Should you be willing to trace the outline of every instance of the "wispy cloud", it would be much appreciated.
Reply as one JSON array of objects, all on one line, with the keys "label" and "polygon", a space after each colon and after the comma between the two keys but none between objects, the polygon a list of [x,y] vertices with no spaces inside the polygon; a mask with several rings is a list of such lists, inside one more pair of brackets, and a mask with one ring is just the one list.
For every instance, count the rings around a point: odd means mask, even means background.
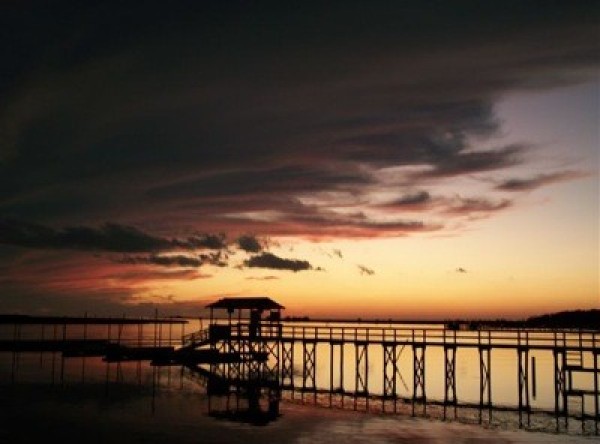
[{"label": "wispy cloud", "polygon": [[375,274],[375,272],[374,270],[363,265],[357,264],[357,266],[361,275],[365,275],[370,276]]},{"label": "wispy cloud", "polygon": [[505,199],[497,201],[493,201],[485,198],[465,198],[458,196],[455,198],[450,200],[447,206],[443,210],[444,213],[454,215],[469,215],[474,213],[478,214],[485,213],[487,214],[500,211],[510,207],[513,203],[509,200]]},{"label": "wispy cloud", "polygon": [[212,275],[198,272],[197,270],[184,269],[176,270],[147,270],[134,269],[136,270],[116,271],[110,274],[110,279],[126,282],[129,284],[143,284],[149,281],[163,281],[167,280],[176,281],[186,280],[207,279],[213,276]]},{"label": "wispy cloud", "polygon": [[461,176],[481,172],[501,169],[515,165],[519,163],[519,154],[525,150],[524,145],[510,145],[512,146],[502,147],[491,151],[469,152],[459,151],[455,153],[451,154],[446,153],[440,157],[431,170],[418,174],[425,177],[444,177]]},{"label": "wispy cloud", "polygon": [[263,281],[276,280],[280,279],[279,277],[271,275],[267,275],[269,276],[263,276],[259,277],[255,276],[251,276],[246,278],[248,280],[254,280]]},{"label": "wispy cloud", "polygon": [[404,211],[409,210],[419,210],[429,208],[432,202],[432,198],[429,192],[423,190],[421,191],[405,194],[394,200],[379,205],[377,206],[386,209],[391,209]]},{"label": "wispy cloud", "polygon": [[580,171],[561,171],[559,172],[541,174],[527,178],[512,178],[499,183],[495,188],[502,191],[509,191],[513,192],[534,190],[543,186],[584,177],[586,174]]}]

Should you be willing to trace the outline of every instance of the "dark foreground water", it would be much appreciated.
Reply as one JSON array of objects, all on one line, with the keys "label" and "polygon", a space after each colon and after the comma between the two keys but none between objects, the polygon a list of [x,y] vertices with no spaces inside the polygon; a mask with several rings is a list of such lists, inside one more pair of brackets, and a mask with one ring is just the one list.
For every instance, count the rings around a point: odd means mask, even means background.
[{"label": "dark foreground water", "polygon": [[[284,395],[276,414],[263,421],[244,415],[247,401],[224,396],[208,396],[202,380],[176,367],[152,367],[146,363],[107,364],[98,358],[77,358],[61,359],[59,354],[23,353],[15,360],[11,353],[2,353],[0,357],[0,442],[11,443],[49,442],[120,443],[307,443],[474,443],[481,442],[504,443],[561,443],[598,442],[598,437],[517,430],[501,420],[486,426],[399,415],[360,412],[324,407]],[[257,406],[264,411],[268,410],[268,403],[263,398]]]}]

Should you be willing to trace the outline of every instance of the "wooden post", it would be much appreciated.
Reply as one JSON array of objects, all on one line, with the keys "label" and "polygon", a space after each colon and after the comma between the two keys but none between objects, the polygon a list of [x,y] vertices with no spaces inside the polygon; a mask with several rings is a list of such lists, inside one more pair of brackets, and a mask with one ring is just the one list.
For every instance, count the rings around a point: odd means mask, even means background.
[{"label": "wooden post", "polygon": [[[83,384],[85,380],[85,368],[86,360],[85,353],[82,357],[81,379],[81,381],[82,385]],[[83,338],[84,342],[85,341],[87,340],[87,310],[84,314]]]},{"label": "wooden post", "polygon": [[17,352],[18,344],[17,346],[18,330],[18,326],[16,322],[14,325],[13,323],[13,343],[12,364],[11,379],[11,383],[15,382],[16,369],[17,365],[17,358],[18,350]]},{"label": "wooden post", "polygon": [[84,342],[87,338],[87,310],[84,314],[84,319],[83,332],[83,336]]},{"label": "wooden post", "polygon": [[600,409],[599,400],[600,392],[599,394],[598,375],[599,370],[598,365],[598,350],[596,347],[596,335],[594,332],[592,335],[592,346],[594,350],[593,352],[594,370],[593,374],[594,376],[594,401],[595,419],[594,417],[595,425],[595,434],[598,435],[599,433]]},{"label": "wooden post", "polygon": [[[55,379],[55,366],[56,356],[56,352],[53,348],[52,355],[52,370],[51,374],[52,380],[52,385],[54,385]],[[57,324],[53,324],[53,342],[56,342],[57,334]]]},{"label": "wooden post", "polygon": [[537,394],[537,385],[536,364],[536,360],[535,356],[532,356],[531,359],[532,382],[532,396],[535,401]]},{"label": "wooden post", "polygon": [[331,326],[329,329],[329,339],[330,359],[330,363],[329,386],[329,406],[332,407],[333,395],[334,386],[333,388],[334,371],[334,352],[333,335],[333,331]]},{"label": "wooden post", "polygon": [[[45,339],[45,325],[43,322],[41,325],[41,341],[44,341]],[[43,365],[43,351],[41,351],[40,354],[40,367],[44,366]]]},{"label": "wooden post", "polygon": [[154,325],[154,339],[153,344],[155,348],[157,345],[157,337],[158,331],[157,333],[158,314],[158,308],[155,308]]}]

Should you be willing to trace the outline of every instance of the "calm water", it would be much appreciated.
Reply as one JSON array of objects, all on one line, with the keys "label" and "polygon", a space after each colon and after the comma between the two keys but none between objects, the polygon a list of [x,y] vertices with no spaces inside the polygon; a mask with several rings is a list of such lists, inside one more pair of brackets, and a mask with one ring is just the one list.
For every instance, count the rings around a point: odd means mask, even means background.
[{"label": "calm water", "polygon": [[[0,353],[1,401],[5,411],[0,442],[29,442],[49,430],[59,437],[86,435],[93,442],[136,442],[141,441],[162,442],[168,438],[183,442],[260,442],[264,439],[279,436],[275,442],[338,442],[341,436],[350,443],[361,432],[373,442],[407,442],[404,437],[420,438],[425,442],[459,442],[466,433],[483,441],[508,442],[552,441],[575,442],[593,440],[593,421],[583,428],[580,422],[571,418],[568,430],[563,430],[559,435],[546,433],[555,430],[554,417],[544,414],[532,415],[531,432],[518,431],[518,418],[515,412],[494,411],[492,422],[480,426],[460,424],[478,422],[477,409],[459,409],[458,418],[449,423],[435,420],[441,418],[441,407],[428,406],[427,415],[431,420],[410,417],[410,405],[397,405],[398,415],[382,414],[384,407],[380,402],[360,400],[355,404],[352,398],[285,391],[282,395],[279,418],[260,429],[223,414],[236,401],[225,397],[208,397],[202,381],[178,367],[152,367],[147,362],[107,363],[98,358],[63,358],[57,353]],[[163,344],[178,342],[181,336],[207,324],[195,319],[187,326],[144,326],[128,325],[120,329],[116,326],[67,326],[66,335],[62,328],[44,327],[44,338],[92,338]],[[516,406],[518,399],[517,355],[515,350],[493,350],[492,355],[492,399],[495,405]],[[476,349],[459,349],[456,358],[457,399],[461,402],[479,403],[479,356]],[[536,359],[536,396],[530,393],[532,408],[552,411],[554,407],[553,357],[550,351],[532,351],[529,356]],[[444,358],[442,348],[430,347],[426,351],[426,385],[428,400],[442,400],[444,395]],[[381,346],[373,345],[369,347],[369,392],[380,395],[383,390],[383,351]],[[412,392],[412,351],[407,347],[400,355],[400,376],[397,381],[400,396],[410,396]],[[329,388],[330,351],[327,345],[319,344],[316,355],[316,381],[319,388]],[[346,390],[354,390],[354,345],[345,345],[344,381],[334,371],[334,388],[342,383]],[[295,385],[302,387],[302,349],[299,343],[295,349]],[[28,326],[21,329],[20,338],[39,339],[42,335],[42,326]],[[593,388],[593,376],[589,374],[574,381],[578,388]],[[13,326],[0,326],[0,338],[13,338]],[[585,411],[593,414],[593,400],[587,396]],[[344,412],[338,407],[363,409],[369,413]],[[339,365],[339,348],[335,347],[334,364]],[[569,410],[580,411],[581,406],[572,401]],[[123,428],[133,439],[122,436]],[[31,421],[38,425],[32,428],[26,425]],[[356,438],[353,442],[367,442]]]},{"label": "calm water", "polygon": [[492,425],[481,426],[396,415],[385,415],[326,408],[292,399],[289,393],[284,395],[278,418],[260,427],[240,421],[231,421],[221,415],[228,405],[236,402],[225,397],[208,397],[201,383],[178,368],[152,367],[145,363],[108,364],[97,358],[71,358],[63,360],[51,354],[24,353],[18,358],[16,378],[11,381],[13,370],[11,353],[1,353],[0,358],[0,404],[3,408],[0,420],[0,442],[12,443],[85,441],[94,443],[165,442],[198,443],[294,443],[298,444],[323,443],[467,443],[487,442],[498,443],[583,443],[594,442],[595,438],[565,434],[534,433],[517,430],[503,424],[501,420]]}]

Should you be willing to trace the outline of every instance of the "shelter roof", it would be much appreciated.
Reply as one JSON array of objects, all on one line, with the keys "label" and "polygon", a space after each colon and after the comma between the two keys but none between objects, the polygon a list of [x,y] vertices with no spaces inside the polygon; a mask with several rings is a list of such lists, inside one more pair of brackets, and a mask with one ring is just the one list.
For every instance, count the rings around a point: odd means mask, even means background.
[{"label": "shelter roof", "polygon": [[271,299],[267,297],[226,297],[207,305],[206,308],[221,309],[258,309],[262,310],[283,309],[284,307]]}]

